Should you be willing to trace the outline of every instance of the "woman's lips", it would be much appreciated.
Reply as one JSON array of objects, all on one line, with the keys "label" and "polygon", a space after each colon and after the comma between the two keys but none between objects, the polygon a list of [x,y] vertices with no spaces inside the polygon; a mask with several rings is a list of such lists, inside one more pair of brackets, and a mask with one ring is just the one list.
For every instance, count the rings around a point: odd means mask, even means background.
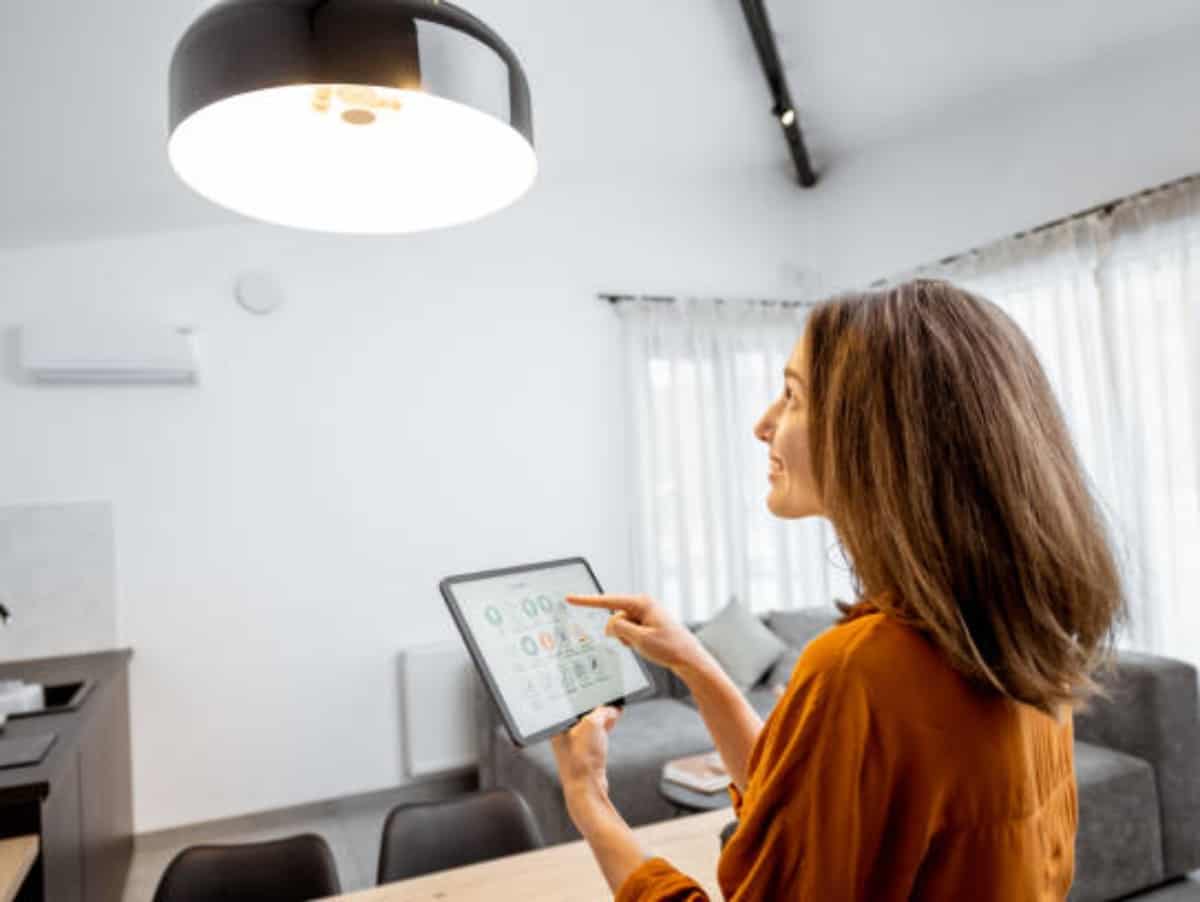
[{"label": "woman's lips", "polygon": [[768,475],[769,479],[772,479],[783,472],[783,463],[778,459],[773,457],[769,459],[769,470]]}]

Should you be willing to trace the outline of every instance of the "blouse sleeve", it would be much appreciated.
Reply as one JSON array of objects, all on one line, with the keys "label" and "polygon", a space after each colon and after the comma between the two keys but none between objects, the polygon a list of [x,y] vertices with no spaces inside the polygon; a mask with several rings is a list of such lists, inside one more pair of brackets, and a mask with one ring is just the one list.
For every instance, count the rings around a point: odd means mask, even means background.
[{"label": "blouse sleeve", "polygon": [[732,781],[727,787],[729,796],[730,796],[735,818],[741,818],[743,799],[743,794]]},{"label": "blouse sleeve", "polygon": [[628,876],[615,895],[614,902],[709,902],[709,896],[697,882],[679,871],[662,857],[647,858],[634,872]]}]

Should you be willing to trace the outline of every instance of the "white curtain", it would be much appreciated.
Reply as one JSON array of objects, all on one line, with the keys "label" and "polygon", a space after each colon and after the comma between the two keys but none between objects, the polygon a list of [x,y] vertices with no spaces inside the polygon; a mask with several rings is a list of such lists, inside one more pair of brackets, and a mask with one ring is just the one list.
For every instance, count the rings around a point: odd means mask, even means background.
[{"label": "white curtain", "polygon": [[806,307],[684,299],[673,301],[626,301],[616,305],[624,328],[636,503],[632,529],[634,577],[638,589],[659,599],[688,623],[709,618],[733,596],[757,611],[828,604],[834,596],[850,598],[847,567],[828,523],[822,520],[782,521],[767,511],[767,448],[753,436],[754,425],[783,387],[783,368],[803,330]]},{"label": "white curtain", "polygon": [[[1120,204],[1112,211],[970,252],[951,264],[922,268],[918,274],[946,277],[1005,307],[1031,338],[1054,387],[1088,476],[1110,526],[1123,570],[1131,617],[1121,644],[1200,663],[1200,182],[1192,181]],[[828,523],[822,520],[780,521],[765,510],[767,452],[751,433],[754,424],[781,387],[783,366],[802,330],[806,308],[683,300],[672,303],[640,301],[617,304],[625,329],[637,507],[632,528],[636,583],[689,620],[704,619],[735,595],[756,610],[805,606],[851,596],[847,568]]]},{"label": "white curtain", "polygon": [[991,299],[1009,312],[1032,340],[1056,393],[1094,491],[1109,522],[1123,570],[1131,616],[1121,644],[1200,663],[1200,510],[1200,188],[1192,181],[1119,205],[1109,214],[1099,214],[972,252],[949,265],[922,269],[921,274],[946,277]]}]

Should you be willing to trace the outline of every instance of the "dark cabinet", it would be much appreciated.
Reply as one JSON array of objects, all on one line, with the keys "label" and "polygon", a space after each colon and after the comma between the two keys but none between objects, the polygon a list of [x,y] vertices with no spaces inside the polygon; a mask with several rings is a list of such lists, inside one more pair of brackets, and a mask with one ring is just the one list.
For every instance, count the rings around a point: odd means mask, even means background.
[{"label": "dark cabinet", "polygon": [[[49,794],[41,806],[41,849],[44,892],[40,897],[34,892],[28,896],[32,899],[42,898],[58,902],[84,902],[83,873],[83,846],[80,825],[81,777],[78,755],[72,755],[53,784]],[[36,876],[38,872],[36,866],[30,880],[36,891]],[[0,820],[4,812],[0,808]]]},{"label": "dark cabinet", "polygon": [[120,902],[132,853],[132,808],[128,673],[128,650],[0,664],[0,678],[18,678],[52,685],[84,680],[90,688],[74,710],[10,720],[4,735],[54,732],[57,738],[41,764],[0,770],[0,837],[38,833],[42,850],[18,899],[43,902]]}]

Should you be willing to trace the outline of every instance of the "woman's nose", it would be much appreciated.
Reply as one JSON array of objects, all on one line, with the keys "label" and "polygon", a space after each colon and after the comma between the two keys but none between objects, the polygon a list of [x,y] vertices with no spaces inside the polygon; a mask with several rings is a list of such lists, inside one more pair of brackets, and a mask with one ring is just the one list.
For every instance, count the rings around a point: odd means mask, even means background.
[{"label": "woman's nose", "polygon": [[764,442],[769,443],[770,439],[770,433],[769,414],[763,416],[754,428],[754,434],[759,440]]}]

